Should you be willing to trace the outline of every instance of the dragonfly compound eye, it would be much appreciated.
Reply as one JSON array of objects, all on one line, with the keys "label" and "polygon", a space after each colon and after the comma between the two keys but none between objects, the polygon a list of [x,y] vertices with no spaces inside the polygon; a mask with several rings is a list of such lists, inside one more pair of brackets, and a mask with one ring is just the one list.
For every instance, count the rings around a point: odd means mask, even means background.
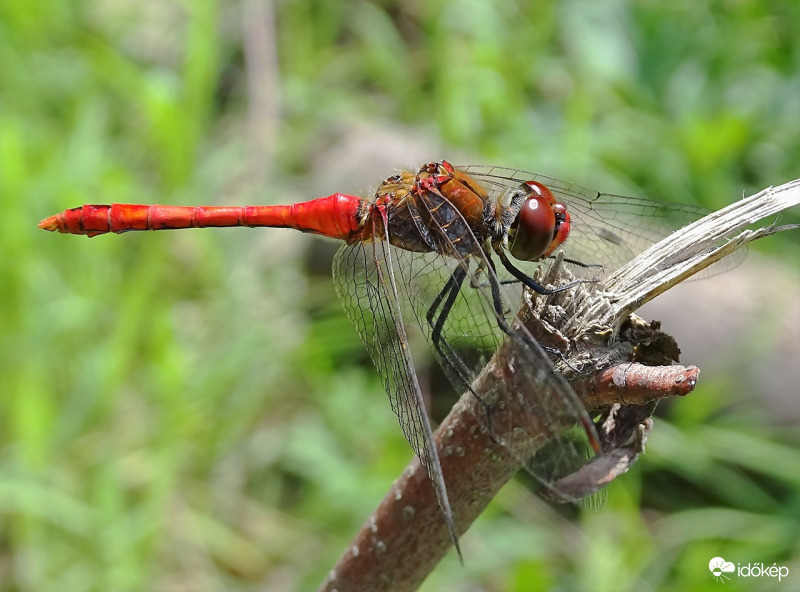
[{"label": "dragonfly compound eye", "polygon": [[566,239],[569,232],[569,215],[564,205],[557,202],[548,188],[539,182],[533,181],[527,181],[522,187],[529,192],[509,230],[509,248],[512,255],[519,260],[530,261],[535,261],[548,256]]}]

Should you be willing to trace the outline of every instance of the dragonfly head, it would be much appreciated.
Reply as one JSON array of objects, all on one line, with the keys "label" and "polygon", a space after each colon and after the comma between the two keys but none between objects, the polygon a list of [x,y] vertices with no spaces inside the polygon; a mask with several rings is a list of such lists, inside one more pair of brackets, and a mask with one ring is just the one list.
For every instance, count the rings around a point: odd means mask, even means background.
[{"label": "dragonfly head", "polygon": [[551,191],[544,185],[536,181],[527,181],[520,186],[526,195],[518,212],[509,229],[509,250],[514,257],[523,261],[537,261],[548,256],[567,239],[570,229],[570,217],[565,205],[556,201]]}]

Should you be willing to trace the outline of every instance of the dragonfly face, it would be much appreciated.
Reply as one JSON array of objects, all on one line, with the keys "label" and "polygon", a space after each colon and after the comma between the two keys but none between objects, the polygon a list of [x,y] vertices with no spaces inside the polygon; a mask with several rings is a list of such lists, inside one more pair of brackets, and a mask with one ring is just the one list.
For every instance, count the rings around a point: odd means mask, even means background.
[{"label": "dragonfly face", "polygon": [[511,254],[517,259],[524,261],[537,261],[548,256],[567,239],[570,229],[570,217],[565,205],[557,202],[552,193],[545,185],[536,181],[526,181],[521,185],[522,203],[508,230],[508,243]]}]

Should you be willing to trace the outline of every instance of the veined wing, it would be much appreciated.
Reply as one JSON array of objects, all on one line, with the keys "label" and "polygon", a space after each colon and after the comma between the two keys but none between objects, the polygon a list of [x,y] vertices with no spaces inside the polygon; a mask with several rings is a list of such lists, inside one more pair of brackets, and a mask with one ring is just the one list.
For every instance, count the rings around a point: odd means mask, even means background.
[{"label": "veined wing", "polygon": [[[438,252],[424,254],[401,251],[396,252],[396,270],[401,279],[399,283],[438,359],[459,392],[470,390],[476,396],[481,396],[473,387],[475,379],[492,357],[500,352],[502,357],[496,365],[503,374],[506,388],[505,411],[487,416],[487,424],[493,435],[515,455],[516,446],[507,435],[519,433],[518,428],[527,429],[529,438],[541,444],[548,440],[548,462],[527,464],[528,458],[516,458],[538,481],[547,486],[586,463],[587,442],[597,442],[597,436],[586,411],[579,399],[562,375],[555,370],[548,356],[523,324],[513,319],[522,303],[507,296],[491,261],[455,205],[439,192],[429,191],[416,197],[410,207],[416,211],[413,217],[433,239]],[[576,425],[585,428],[582,442],[556,436],[567,427]]]},{"label": "veined wing", "polygon": [[[603,193],[575,184],[538,174],[509,168],[481,165],[457,166],[480,182],[496,197],[508,191],[516,191],[522,182],[532,180],[538,181],[550,188],[557,200],[566,204],[572,220],[570,236],[561,247],[568,259],[591,265],[603,265],[602,275],[608,275],[654,244],[678,229],[699,219],[710,212],[692,205],[661,202],[632,197]],[[712,273],[717,273],[733,267],[744,259],[746,252],[741,250],[731,258],[726,258],[722,267],[714,267]]]},{"label": "veined wing", "polygon": [[337,253],[333,265],[333,275],[337,292],[347,315],[353,323],[382,379],[393,410],[397,416],[404,434],[429,475],[439,504],[459,555],[461,553],[442,471],[422,395],[411,357],[403,316],[403,307],[398,297],[398,281],[394,256],[399,251],[389,244],[384,233],[386,225],[376,221],[377,213],[373,216],[374,231],[370,242],[359,241],[342,246]]}]

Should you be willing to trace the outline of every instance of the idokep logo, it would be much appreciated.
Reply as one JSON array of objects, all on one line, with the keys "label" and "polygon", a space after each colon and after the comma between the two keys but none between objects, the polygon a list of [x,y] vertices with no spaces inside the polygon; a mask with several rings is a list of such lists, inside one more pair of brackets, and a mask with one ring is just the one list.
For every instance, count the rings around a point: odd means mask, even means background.
[{"label": "idokep logo", "polygon": [[730,580],[730,577],[724,574],[730,573],[735,571],[735,565],[731,562],[727,562],[721,557],[715,557],[710,560],[709,564],[709,568],[715,581],[723,582],[726,580]]},{"label": "idokep logo", "polygon": [[723,583],[731,578],[728,574],[735,575],[742,578],[759,577],[777,577],[779,581],[788,576],[789,572],[788,567],[775,564],[765,567],[762,563],[748,564],[737,564],[738,568],[731,562],[726,561],[721,557],[713,557],[709,563],[709,569],[715,581]]}]

